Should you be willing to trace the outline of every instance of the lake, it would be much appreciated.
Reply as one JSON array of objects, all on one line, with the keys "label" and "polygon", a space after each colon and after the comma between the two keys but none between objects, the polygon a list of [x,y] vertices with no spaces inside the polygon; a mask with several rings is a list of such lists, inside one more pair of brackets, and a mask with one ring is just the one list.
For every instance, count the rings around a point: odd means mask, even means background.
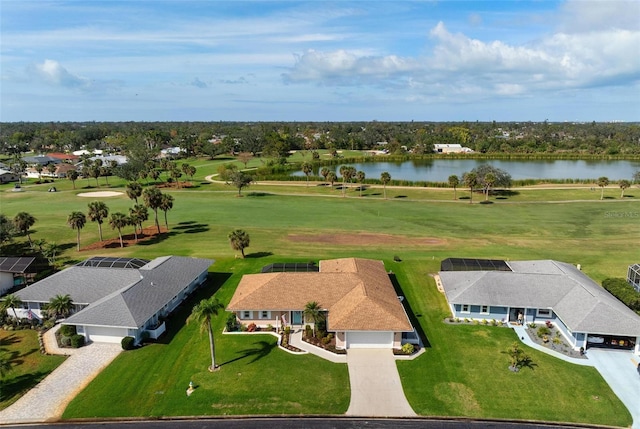
[{"label": "lake", "polygon": [[[461,179],[463,174],[482,164],[488,164],[508,172],[514,180],[531,179],[596,179],[603,176],[607,177],[611,180],[619,180],[626,179],[631,181],[635,172],[640,171],[640,161],[620,160],[496,160],[474,159],[442,159],[425,159],[400,162],[374,162],[347,164],[354,166],[356,170],[365,172],[366,178],[379,178],[381,173],[385,171],[391,175],[392,180],[425,181],[432,182],[447,182],[449,175],[456,175]],[[339,169],[341,165],[336,165],[334,170],[340,179]],[[298,171],[292,174],[296,176],[302,176],[302,172]],[[318,169],[314,169],[314,174],[319,176]],[[326,168],[333,169],[334,165]]]}]

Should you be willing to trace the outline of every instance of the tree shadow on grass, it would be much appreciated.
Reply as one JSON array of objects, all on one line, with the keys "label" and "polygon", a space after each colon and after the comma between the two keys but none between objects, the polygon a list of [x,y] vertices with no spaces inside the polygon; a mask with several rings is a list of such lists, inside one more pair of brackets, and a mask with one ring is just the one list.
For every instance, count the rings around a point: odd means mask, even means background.
[{"label": "tree shadow on grass", "polygon": [[2,385],[2,389],[0,389],[0,401],[11,401],[14,397],[22,395],[35,386],[46,377],[49,373],[41,372],[36,372],[34,373],[25,374],[12,378],[4,378]]},{"label": "tree shadow on grass", "polygon": [[253,363],[267,356],[271,351],[277,347],[277,343],[263,340],[252,343],[257,347],[249,348],[237,352],[241,355],[219,365],[222,366],[247,358],[252,357],[254,358],[249,363]]},{"label": "tree shadow on grass", "polygon": [[178,307],[166,320],[166,332],[155,342],[162,344],[169,344],[178,332],[184,327],[187,319],[191,313],[194,306],[202,300],[209,298],[214,295],[227,280],[231,277],[232,273],[211,272],[208,276],[206,282],[201,286],[184,301]]},{"label": "tree shadow on grass", "polygon": [[629,194],[625,194],[624,197],[625,198],[635,198],[634,195]]},{"label": "tree shadow on grass", "polygon": [[163,241],[177,234],[177,232],[170,231],[168,232],[162,232],[164,233],[154,235],[152,239],[139,241],[136,245],[141,246],[147,246],[154,245]]},{"label": "tree shadow on grass", "polygon": [[[423,315],[414,313],[408,300],[404,299],[402,303],[412,325],[415,329],[423,344],[424,348],[430,348],[431,345],[421,325],[418,320],[418,317],[422,317]],[[404,296],[401,285],[399,283],[395,275],[396,274],[389,274],[389,277],[393,285],[395,291],[398,296]]]},{"label": "tree shadow on grass", "polygon": [[8,336],[0,340],[0,347],[6,347],[12,345],[18,344],[22,341],[20,337],[19,337],[15,335],[17,334],[13,333]]},{"label": "tree shadow on grass", "polygon": [[405,195],[398,195],[393,198],[398,199],[403,199],[408,197]]},{"label": "tree shadow on grass", "polygon": [[271,252],[253,252],[255,253],[247,254],[246,253],[245,258],[261,258],[271,256],[274,254]]},{"label": "tree shadow on grass", "polygon": [[272,196],[273,194],[265,192],[250,192],[245,195],[248,197],[261,197]]}]

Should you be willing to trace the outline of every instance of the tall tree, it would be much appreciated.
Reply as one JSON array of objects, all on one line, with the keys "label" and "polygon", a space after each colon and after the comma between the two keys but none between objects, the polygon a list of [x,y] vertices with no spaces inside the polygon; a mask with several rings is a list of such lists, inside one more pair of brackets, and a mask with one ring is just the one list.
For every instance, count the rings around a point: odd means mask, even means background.
[{"label": "tall tree", "polygon": [[314,338],[316,335],[316,326],[320,321],[324,320],[324,315],[321,307],[319,303],[315,301],[311,301],[306,304],[303,313],[306,320],[312,320],[314,325],[313,328]]},{"label": "tall tree", "polygon": [[160,228],[158,220],[158,210],[162,202],[162,194],[160,190],[156,187],[149,188],[145,188],[142,194],[143,199],[145,205],[153,210],[155,215],[155,226],[156,224],[158,234],[160,234]]},{"label": "tall tree", "polygon": [[129,216],[134,226],[134,231],[136,242],[137,240],[137,231],[139,227],[141,235],[143,230],[142,223],[148,219],[148,208],[144,205],[140,204],[136,204],[131,208],[129,210]]},{"label": "tall tree", "polygon": [[230,173],[229,172],[227,182],[235,186],[238,190],[238,196],[241,196],[241,190],[244,188],[249,186],[253,181],[253,177],[247,174],[242,171],[234,171]]},{"label": "tall tree", "polygon": [[306,161],[302,163],[301,168],[302,172],[305,174],[306,178],[306,185],[308,188],[309,184],[309,176],[313,169],[312,164]]},{"label": "tall tree", "polygon": [[347,196],[346,195],[346,183],[347,183],[353,178],[356,173],[356,169],[354,167],[346,165],[344,165],[340,167],[339,171],[342,177],[342,183],[343,181],[342,190],[343,197]]},{"label": "tall tree", "polygon": [[357,171],[356,176],[357,181],[360,183],[359,190],[359,196],[362,197],[362,189],[363,191],[364,181],[366,176],[364,171]]},{"label": "tall tree", "polygon": [[11,242],[13,237],[15,233],[15,225],[13,221],[8,218],[4,213],[0,213],[0,246],[6,243]]},{"label": "tall tree", "polygon": [[240,152],[237,156],[238,161],[244,164],[244,168],[246,169],[247,168],[247,164],[252,160],[253,156],[254,155],[250,152]]},{"label": "tall tree", "polygon": [[601,186],[601,201],[604,197],[604,188],[609,185],[609,180],[607,177],[603,176],[599,178],[598,177],[597,183],[600,188]]},{"label": "tall tree", "polygon": [[232,249],[237,251],[241,251],[242,258],[246,258],[245,257],[244,249],[249,247],[250,242],[250,238],[247,232],[243,230],[237,229],[232,231],[228,234],[228,238]]},{"label": "tall tree", "polygon": [[386,185],[390,182],[391,178],[391,175],[387,172],[382,172],[380,178],[380,180],[383,185],[383,189],[384,199],[387,199],[386,192]]},{"label": "tall tree", "polygon": [[211,298],[203,300],[196,304],[187,320],[187,323],[195,322],[195,323],[199,324],[201,332],[206,330],[209,338],[211,358],[211,366],[209,367],[209,371],[214,371],[219,368],[215,362],[215,345],[212,327],[211,323],[212,319],[218,315],[218,313],[224,309],[223,304],[219,302],[217,298],[211,296]]},{"label": "tall tree", "polygon": [[470,172],[464,173],[463,177],[463,181],[465,184],[470,190],[470,204],[472,204],[473,195],[473,191],[474,189],[478,184],[478,178],[476,173],[472,171]]},{"label": "tall tree", "polygon": [[79,175],[78,171],[74,170],[71,170],[67,175],[68,179],[72,181],[74,191],[76,188],[75,181],[78,179]]},{"label": "tall tree", "polygon": [[320,172],[326,183],[327,179],[328,180],[327,178],[330,171],[327,167],[323,167]]},{"label": "tall tree", "polygon": [[119,239],[121,248],[124,247],[122,233],[122,229],[130,224],[130,220],[127,215],[120,212],[114,212],[109,219],[109,223],[112,228],[118,230]]},{"label": "tall tree", "polygon": [[135,204],[138,204],[138,199],[142,194],[143,188],[141,184],[135,181],[133,181],[126,184],[126,191],[127,195],[130,199],[135,201]]},{"label": "tall tree", "polygon": [[61,295],[63,294],[58,294],[49,300],[49,302],[46,306],[46,310],[48,314],[52,317],[56,318],[61,317],[65,318],[70,315],[74,307],[74,304],[69,294]]},{"label": "tall tree", "polygon": [[41,252],[43,255],[54,269],[55,270],[57,269],[56,260],[57,255],[61,252],[61,246],[53,242],[51,243],[43,243],[42,250]]},{"label": "tall tree", "polygon": [[489,200],[488,199],[489,192],[491,188],[495,183],[496,182],[496,178],[494,174],[490,172],[484,176],[483,181],[483,185],[485,196],[485,201]]},{"label": "tall tree", "polygon": [[161,201],[161,203],[159,207],[164,213],[165,225],[167,230],[169,230],[167,216],[167,212],[173,208],[173,204],[174,200],[173,196],[172,196],[168,194],[162,194]]},{"label": "tall tree", "polygon": [[15,216],[13,220],[15,228],[27,236],[31,247],[33,247],[33,243],[30,234],[30,228],[36,223],[36,218],[30,214],[26,212],[18,212]]},{"label": "tall tree", "polygon": [[448,177],[448,185],[454,189],[454,200],[458,199],[457,198],[457,187],[460,183],[460,181],[457,175],[452,175]]},{"label": "tall tree", "polygon": [[104,202],[100,201],[93,201],[88,204],[88,215],[89,219],[93,222],[97,222],[99,229],[99,235],[100,241],[103,241],[102,228],[102,224],[109,214],[109,210],[107,206]]},{"label": "tall tree", "polygon": [[621,198],[624,198],[624,194],[625,190],[629,188],[631,185],[630,181],[626,180],[622,180],[619,182],[619,186],[621,190]]},{"label": "tall tree", "polygon": [[85,226],[86,222],[86,217],[83,212],[78,211],[74,211],[68,216],[67,223],[72,229],[76,230],[77,236],[77,251],[80,251],[80,230]]},{"label": "tall tree", "polygon": [[51,163],[46,166],[47,171],[52,178],[54,178],[57,167],[55,164]]},{"label": "tall tree", "polygon": [[0,310],[7,311],[8,309],[12,309],[15,318],[18,319],[17,313],[15,309],[18,307],[22,306],[22,300],[17,296],[13,294],[7,294],[0,302]]},{"label": "tall tree", "polygon": [[39,181],[43,180],[42,179],[42,172],[44,168],[43,165],[39,164],[38,164],[35,165],[35,169],[37,172],[39,177]]},{"label": "tall tree", "polygon": [[335,180],[336,182],[337,177],[334,171],[329,171],[326,177],[326,180],[330,182],[331,187],[333,187]]}]

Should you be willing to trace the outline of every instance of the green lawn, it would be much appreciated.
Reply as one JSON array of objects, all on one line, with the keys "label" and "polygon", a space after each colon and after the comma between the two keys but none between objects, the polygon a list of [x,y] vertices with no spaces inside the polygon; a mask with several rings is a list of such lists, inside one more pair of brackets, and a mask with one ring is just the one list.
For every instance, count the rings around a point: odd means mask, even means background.
[{"label": "green lawn", "polygon": [[40,353],[37,331],[31,330],[5,331],[0,329],[0,352],[7,356],[11,364],[11,369],[0,382],[0,411],[16,401],[25,393],[36,385],[65,360],[63,356],[48,356]]},{"label": "green lawn", "polygon": [[[431,346],[420,359],[399,365],[408,397],[417,412],[428,415],[529,418],[622,425],[630,424],[630,417],[595,371],[568,365],[531,350],[536,367],[514,375],[506,369],[508,358],[501,353],[515,338],[507,328],[450,326],[441,323],[447,308],[427,274],[437,271],[440,259],[454,256],[517,259],[555,259],[580,265],[593,279],[624,276],[628,265],[637,260],[637,252],[628,238],[640,236],[639,207],[637,200],[604,199],[588,189],[530,191],[548,196],[519,201],[500,200],[489,206],[448,201],[451,191],[416,189],[393,189],[407,198],[382,199],[382,194],[359,198],[350,190],[350,198],[341,198],[338,191],[318,187],[254,185],[239,199],[232,188],[219,184],[202,185],[194,190],[169,190],[175,197],[174,209],[168,213],[171,231],[159,240],[122,249],[118,247],[96,251],[75,252],[75,233],[66,224],[66,217],[72,210],[84,210],[92,199],[78,198],[68,183],[57,193],[47,193],[44,186],[29,188],[24,193],[0,192],[1,211],[12,218],[18,211],[28,211],[38,219],[31,235],[64,245],[63,259],[69,263],[95,255],[153,257],[169,254],[214,258],[215,281],[201,295],[215,294],[227,304],[242,274],[254,272],[270,262],[302,261],[351,256],[381,259],[395,272],[413,310],[429,338]],[[292,356],[274,347],[271,336],[222,336],[223,315],[215,322],[219,361],[225,364],[219,373],[208,374],[207,339],[193,326],[182,327],[185,314],[172,319],[176,333],[166,342],[123,354],[70,405],[64,417],[169,415],[320,413],[343,413],[348,405],[349,391],[346,366],[328,363],[310,356]],[[226,235],[234,228],[244,228],[252,237],[247,260],[234,260]],[[80,236],[84,245],[98,241],[98,225],[88,222]],[[126,211],[132,204],[126,197],[104,198],[111,211]],[[590,199],[586,202],[546,203],[536,202],[558,199],[564,194],[568,200]],[[435,201],[425,197],[430,192],[449,194],[447,200]],[[199,386],[189,399],[184,394],[190,380]],[[496,394],[489,393],[487,382],[505,389]],[[118,235],[104,224],[104,237],[113,238]],[[361,241],[363,233],[388,240]],[[348,239],[341,243],[325,239],[332,234]],[[585,192],[590,198],[576,198],[573,192]],[[403,262],[391,262],[396,254]]]}]

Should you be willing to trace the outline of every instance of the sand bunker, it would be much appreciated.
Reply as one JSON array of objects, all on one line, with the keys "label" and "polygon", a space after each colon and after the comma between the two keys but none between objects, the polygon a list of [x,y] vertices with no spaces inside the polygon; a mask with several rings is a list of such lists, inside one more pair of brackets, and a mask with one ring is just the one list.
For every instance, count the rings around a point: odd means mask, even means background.
[{"label": "sand bunker", "polygon": [[77,196],[82,197],[108,197],[119,196],[124,194],[123,192],[107,191],[97,191],[93,192],[86,192],[77,194]]}]

